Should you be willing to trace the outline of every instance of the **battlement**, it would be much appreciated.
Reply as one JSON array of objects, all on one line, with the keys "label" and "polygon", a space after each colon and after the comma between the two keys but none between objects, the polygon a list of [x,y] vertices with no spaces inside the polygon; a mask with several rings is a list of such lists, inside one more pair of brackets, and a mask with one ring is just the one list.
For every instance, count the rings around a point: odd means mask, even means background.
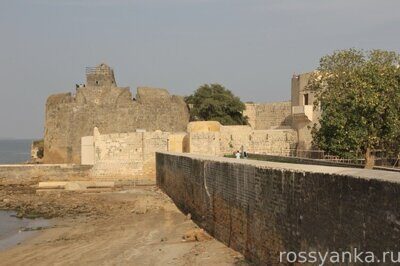
[{"label": "battlement", "polygon": [[76,87],[76,93],[62,93],[49,96],[46,105],[46,119],[44,143],[44,162],[51,163],[80,162],[80,142],[82,137],[91,135],[93,128],[97,127],[106,134],[125,132],[132,132],[139,128],[151,131],[159,130],[173,132],[184,131],[189,121],[189,114],[187,106],[182,97],[171,95],[164,89],[157,89],[144,87],[138,88],[135,101],[129,88],[117,87],[112,69],[107,64],[101,64],[95,67],[86,68],[87,85]]}]

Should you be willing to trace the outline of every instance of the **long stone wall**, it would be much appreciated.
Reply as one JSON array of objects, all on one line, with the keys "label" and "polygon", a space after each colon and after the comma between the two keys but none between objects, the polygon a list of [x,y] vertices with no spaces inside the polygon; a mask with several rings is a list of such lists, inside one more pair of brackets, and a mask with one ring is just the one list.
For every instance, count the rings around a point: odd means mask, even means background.
[{"label": "long stone wall", "polygon": [[257,153],[284,154],[289,152],[289,150],[295,148],[297,143],[297,135],[295,131],[291,129],[281,129],[259,130],[253,130],[248,126],[221,126],[220,141],[220,155],[232,154],[236,150],[242,150],[242,146],[245,151],[252,153]]},{"label": "long stone wall", "polygon": [[89,179],[89,173],[92,166],[72,165],[62,164],[40,165],[42,164],[34,165],[29,165],[21,164],[19,165],[0,165],[0,178],[10,179],[17,180],[21,180],[48,181],[56,181],[79,180],[85,180]]},{"label": "long stone wall", "polygon": [[291,129],[281,129],[255,130],[246,125],[224,126],[214,121],[202,121],[200,122],[190,122],[188,126],[188,152],[196,154],[217,155],[222,156],[228,154],[232,154],[238,150],[242,150],[253,153],[283,154],[296,147],[297,141],[297,135],[295,130]]},{"label": "long stone wall", "polygon": [[371,170],[266,162],[232,159],[198,155],[169,153],[156,153],[157,183],[185,213],[190,213],[193,220],[222,242],[245,255],[249,260],[262,265],[279,265],[280,252],[298,251],[352,251],[355,247],[359,250],[370,251],[379,256],[385,251],[398,251],[400,247],[400,173]]}]

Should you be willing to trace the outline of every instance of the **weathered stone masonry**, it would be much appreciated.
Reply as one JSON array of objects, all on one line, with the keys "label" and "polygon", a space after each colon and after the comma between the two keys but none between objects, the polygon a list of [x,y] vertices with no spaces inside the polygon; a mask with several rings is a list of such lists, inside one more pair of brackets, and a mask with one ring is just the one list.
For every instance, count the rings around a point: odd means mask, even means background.
[{"label": "weathered stone masonry", "polygon": [[95,128],[94,139],[94,165],[91,174],[97,178],[116,179],[129,179],[144,182],[149,180],[153,185],[155,181],[155,151],[167,151],[170,133],[164,132],[142,132],[122,133],[102,135]]},{"label": "weathered stone masonry", "polygon": [[246,108],[243,114],[248,117],[248,121],[252,128],[258,130],[274,129],[283,128],[291,128],[292,124],[291,115],[291,102],[290,101],[286,102],[262,103],[246,103]]},{"label": "weathered stone masonry", "polygon": [[17,181],[25,180],[32,181],[30,180],[39,181],[68,181],[75,180],[90,179],[90,171],[92,166],[75,165],[49,164],[51,165],[39,164],[32,165],[26,164],[22,164],[18,165],[17,164],[13,165],[0,165],[0,179],[9,179],[14,181],[19,180]]},{"label": "weathered stone masonry", "polygon": [[372,251],[379,256],[385,251],[398,251],[400,247],[400,177],[398,173],[370,170],[253,161],[211,157],[207,156],[166,153],[157,153],[156,157],[157,167],[157,183],[174,201],[185,212],[190,214],[195,221],[222,242],[244,254],[247,258],[259,264],[277,265],[280,251],[351,251],[355,248],[366,251]]},{"label": "weathered stone masonry", "polygon": [[81,137],[92,135],[95,126],[104,134],[133,132],[137,129],[144,129],[148,131],[159,130],[173,132],[184,131],[189,121],[189,115],[187,107],[182,97],[170,95],[166,89],[138,88],[135,100],[129,89],[117,87],[112,69],[106,65],[102,64],[95,68],[87,70],[87,81],[86,85],[77,86],[76,94],[66,93],[53,95],[48,98],[46,105],[46,115],[44,145],[44,163],[81,163]]}]

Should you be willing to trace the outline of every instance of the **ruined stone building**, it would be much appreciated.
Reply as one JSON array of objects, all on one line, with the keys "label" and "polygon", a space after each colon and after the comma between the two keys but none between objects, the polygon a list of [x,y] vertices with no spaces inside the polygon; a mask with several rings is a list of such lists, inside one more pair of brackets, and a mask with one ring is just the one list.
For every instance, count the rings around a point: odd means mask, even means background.
[{"label": "ruined stone building", "polygon": [[102,133],[110,133],[133,132],[139,129],[151,131],[159,130],[172,132],[185,131],[189,120],[189,114],[188,109],[182,97],[170,95],[166,89],[138,88],[136,98],[133,97],[128,87],[118,87],[115,79],[113,70],[105,64],[101,64],[94,68],[86,68],[86,84],[76,86],[76,93],[65,93],[52,95],[47,99],[46,106],[44,145],[44,163],[81,163],[81,137],[93,135],[93,128],[97,127]]}]

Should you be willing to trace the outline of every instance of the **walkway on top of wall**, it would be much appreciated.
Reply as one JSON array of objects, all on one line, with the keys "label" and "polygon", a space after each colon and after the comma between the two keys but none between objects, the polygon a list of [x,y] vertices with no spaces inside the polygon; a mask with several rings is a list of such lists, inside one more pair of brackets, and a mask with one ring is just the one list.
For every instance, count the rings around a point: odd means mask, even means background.
[{"label": "walkway on top of wall", "polygon": [[400,183],[400,173],[396,172],[387,171],[381,170],[376,170],[353,168],[339,167],[327,166],[313,165],[301,164],[283,163],[264,161],[245,159],[241,159],[231,158],[203,155],[184,153],[162,152],[156,152],[161,153],[204,160],[239,164],[256,166],[266,168],[282,170],[288,170],[296,172],[300,172],[307,173],[305,172],[328,174],[333,174],[345,176],[349,176],[361,178],[366,179],[370,179],[390,182],[395,183]]}]

